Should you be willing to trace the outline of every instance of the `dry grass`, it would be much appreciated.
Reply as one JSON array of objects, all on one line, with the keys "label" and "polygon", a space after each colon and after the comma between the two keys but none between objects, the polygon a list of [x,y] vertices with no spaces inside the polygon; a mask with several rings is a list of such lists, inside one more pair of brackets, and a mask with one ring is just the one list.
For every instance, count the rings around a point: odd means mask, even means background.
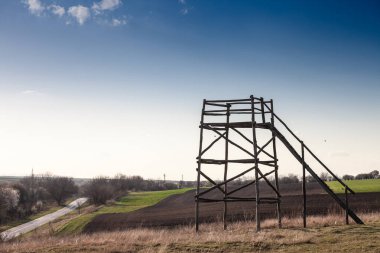
[{"label": "dry grass", "polygon": [[196,234],[193,226],[169,229],[152,229],[142,228],[125,231],[61,237],[45,236],[34,236],[7,243],[0,244],[0,252],[125,252],[343,252],[347,251],[354,252],[380,252],[380,213],[373,213],[360,215],[367,225],[355,225],[343,226],[344,219],[342,215],[332,215],[321,217],[309,217],[308,229],[300,229],[302,220],[284,218],[283,224],[286,229],[274,229],[276,220],[267,220],[262,223],[264,230],[259,233],[255,233],[253,222],[239,222],[230,224],[228,230],[223,231],[220,223],[208,224],[202,224],[200,233]]}]

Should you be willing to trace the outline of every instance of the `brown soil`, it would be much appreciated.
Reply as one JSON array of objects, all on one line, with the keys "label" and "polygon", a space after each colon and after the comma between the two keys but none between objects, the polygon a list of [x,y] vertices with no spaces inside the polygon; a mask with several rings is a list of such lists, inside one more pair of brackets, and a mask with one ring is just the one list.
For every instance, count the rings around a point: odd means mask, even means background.
[{"label": "brown soil", "polygon": [[[195,207],[194,197],[195,191],[192,190],[183,194],[171,196],[156,205],[128,213],[108,214],[97,215],[85,228],[83,232],[92,232],[116,230],[139,227],[168,227],[193,224]],[[307,199],[307,205],[308,215],[323,215],[329,213],[339,213],[343,211],[329,195],[325,194],[316,183],[309,183],[307,190],[308,194]],[[300,216],[302,212],[302,195],[299,195],[301,187],[300,184],[290,184],[281,186],[281,191],[287,193],[282,196],[281,208],[283,216],[291,217]],[[358,193],[354,195],[349,195],[349,202],[350,208],[356,212],[372,212],[380,210],[380,193]],[[254,220],[255,202],[234,202],[228,204],[228,218],[230,221],[243,220]],[[200,222],[212,222],[221,220],[223,209],[223,203],[200,203]],[[262,204],[260,208],[262,219],[272,218],[276,217],[276,204]],[[254,196],[254,191],[253,187],[249,187],[239,192],[239,196]],[[269,188],[263,188],[261,191],[262,196],[273,196]],[[206,195],[210,198],[220,197],[220,191],[213,191]],[[345,195],[338,195],[343,199]]]}]

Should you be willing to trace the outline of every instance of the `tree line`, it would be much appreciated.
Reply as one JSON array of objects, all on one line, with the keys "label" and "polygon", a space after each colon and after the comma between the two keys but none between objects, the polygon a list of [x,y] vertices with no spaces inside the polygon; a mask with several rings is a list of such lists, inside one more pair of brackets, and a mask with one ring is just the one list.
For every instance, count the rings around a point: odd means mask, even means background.
[{"label": "tree line", "polygon": [[[139,176],[127,176],[122,174],[118,174],[111,178],[102,176],[87,180],[79,186],[72,177],[65,177],[46,174],[44,175],[35,175],[33,174],[23,178],[19,181],[15,183],[5,183],[0,186],[0,224],[9,220],[16,219],[21,219],[45,209],[49,203],[55,202],[59,205],[64,205],[69,198],[81,196],[88,197],[91,203],[98,205],[105,204],[109,201],[113,201],[123,196],[125,196],[131,191],[151,191],[176,189],[180,186],[175,183],[162,181],[150,180],[146,180]],[[180,182],[182,187],[186,187],[187,182]]]},{"label": "tree line", "polygon": [[347,174],[343,176],[343,179],[346,180],[352,180],[356,179],[356,180],[373,179],[380,179],[379,171],[378,170],[374,170],[368,173],[362,173],[355,175],[357,176],[349,175]]},{"label": "tree line", "polygon": [[[380,178],[379,172],[378,170],[374,170],[368,173],[361,173],[356,175],[356,176],[344,174],[342,178],[344,180],[357,180],[372,179],[376,179]],[[301,182],[302,178],[297,176],[298,175],[290,174],[287,176],[283,176],[279,177],[279,182],[284,184],[289,183],[297,183]],[[319,176],[322,180],[323,181],[335,181],[335,180],[331,175],[326,172],[322,172]],[[305,178],[306,182],[316,182],[316,181],[312,176],[308,175]]]},{"label": "tree line", "polygon": [[[55,202],[59,205],[64,205],[67,200],[72,197],[84,196],[89,198],[90,202],[97,205],[106,204],[128,194],[131,191],[148,191],[167,190],[188,187],[196,187],[196,181],[180,181],[177,183],[144,179],[140,176],[127,176],[122,174],[118,174],[113,177],[106,177],[100,176],[86,181],[80,185],[76,184],[72,177],[63,177],[46,174],[37,176],[33,174],[27,177],[22,178],[19,182],[0,185],[0,224],[10,219],[20,219],[43,210],[48,203]],[[373,179],[380,178],[378,169],[367,173],[362,173],[355,176],[351,175],[345,175],[341,178],[345,180],[362,179]],[[279,184],[299,183],[302,180],[296,175],[290,174],[286,176],[279,177]],[[242,185],[253,180],[246,178],[241,180],[235,180],[229,185]],[[320,178],[325,181],[332,181],[334,180],[328,173],[321,173]],[[200,187],[209,187],[213,184],[202,180]],[[315,179],[309,175],[305,177],[307,182],[315,182]],[[274,177],[269,179],[274,182]]]}]

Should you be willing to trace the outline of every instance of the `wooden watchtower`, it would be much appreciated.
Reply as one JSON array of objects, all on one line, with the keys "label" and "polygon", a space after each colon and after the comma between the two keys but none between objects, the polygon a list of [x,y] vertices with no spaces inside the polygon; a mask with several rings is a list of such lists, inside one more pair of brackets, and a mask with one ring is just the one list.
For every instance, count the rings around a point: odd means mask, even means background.
[{"label": "wooden watchtower", "polygon": [[[250,98],[230,100],[203,100],[200,128],[199,152],[197,158],[197,186],[195,198],[196,206],[195,214],[196,232],[199,228],[199,220],[200,204],[204,202],[224,202],[223,221],[225,230],[227,226],[228,203],[239,201],[252,201],[256,203],[255,213],[256,231],[260,231],[260,204],[271,204],[275,205],[279,227],[281,227],[281,195],[278,180],[278,173],[279,169],[277,156],[276,141],[280,140],[300,164],[302,171],[303,217],[303,226],[306,227],[307,210],[306,201],[307,196],[305,175],[306,170],[336,202],[345,210],[347,224],[349,215],[357,224],[364,224],[348,206],[347,192],[354,194],[354,192],[332,172],[289,128],[274,112],[273,100],[264,100],[262,97],[258,98],[251,95]],[[336,180],[345,188],[346,200],[341,200],[311,168],[305,159],[305,151],[317,162]],[[300,155],[285,137],[275,126],[275,122],[282,124],[285,128],[295,139],[300,144],[301,150]],[[245,184],[238,187],[230,188],[229,184],[249,174],[254,173],[254,178]],[[208,174],[216,165],[219,170],[223,165],[223,182],[217,182]],[[267,184],[273,191],[275,197],[264,197],[260,195],[260,184]],[[239,191],[247,187],[255,187],[252,196],[239,196]],[[209,198],[206,194],[214,190],[220,190],[222,198]],[[200,189],[200,183],[205,178],[212,186],[205,189]],[[231,176],[231,166],[235,166],[234,171],[240,167],[240,171]],[[222,146],[216,147],[219,142]],[[210,138],[210,133],[215,139]],[[202,167],[208,166],[207,170]]]}]

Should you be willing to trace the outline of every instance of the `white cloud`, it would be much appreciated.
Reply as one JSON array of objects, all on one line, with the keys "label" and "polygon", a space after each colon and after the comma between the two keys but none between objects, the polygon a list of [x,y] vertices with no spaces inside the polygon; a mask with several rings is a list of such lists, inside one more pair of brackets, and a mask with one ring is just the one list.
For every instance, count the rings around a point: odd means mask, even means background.
[{"label": "white cloud", "polygon": [[112,26],[121,26],[127,24],[127,20],[125,19],[118,19],[114,18],[113,20],[112,18]]},{"label": "white cloud", "polygon": [[188,8],[185,8],[181,9],[180,13],[183,15],[187,15],[189,13],[189,9]]},{"label": "white cloud", "polygon": [[51,5],[50,4],[49,8],[53,14],[58,15],[56,16],[62,17],[65,13],[65,8],[61,6],[57,5],[53,5],[55,4]]},{"label": "white cloud", "polygon": [[68,9],[68,13],[73,17],[75,18],[77,22],[81,25],[83,25],[86,20],[90,17],[90,13],[89,8],[85,7],[81,5],[76,5],[78,6],[73,6]]},{"label": "white cloud", "polygon": [[92,8],[95,12],[96,13],[100,13],[101,11],[117,9],[116,8],[121,5],[121,0],[100,0],[102,1],[93,4]]},{"label": "white cloud", "polygon": [[177,1],[181,4],[186,4],[186,0],[179,0]]},{"label": "white cloud", "polygon": [[26,0],[26,2],[25,2],[28,6],[29,11],[33,14],[36,15],[41,15],[45,8],[40,1],[41,0]]},{"label": "white cloud", "polygon": [[[94,14],[101,14],[106,11],[110,11],[115,9],[122,5],[122,0],[92,0],[92,7],[88,6],[88,7],[80,4],[69,7],[65,7],[61,5],[55,3],[51,4],[47,3],[42,0],[21,0],[29,10],[33,14],[37,16],[44,14],[50,13],[50,15],[54,15],[60,17],[65,17],[64,21],[67,24],[77,23],[81,25],[88,21],[91,16],[91,9]],[[102,23],[106,25],[113,26],[122,26],[127,24],[128,20],[125,16],[114,18],[107,18],[107,16],[101,15],[98,18],[104,17],[103,21],[99,21],[95,16],[94,20],[100,24]]]}]

